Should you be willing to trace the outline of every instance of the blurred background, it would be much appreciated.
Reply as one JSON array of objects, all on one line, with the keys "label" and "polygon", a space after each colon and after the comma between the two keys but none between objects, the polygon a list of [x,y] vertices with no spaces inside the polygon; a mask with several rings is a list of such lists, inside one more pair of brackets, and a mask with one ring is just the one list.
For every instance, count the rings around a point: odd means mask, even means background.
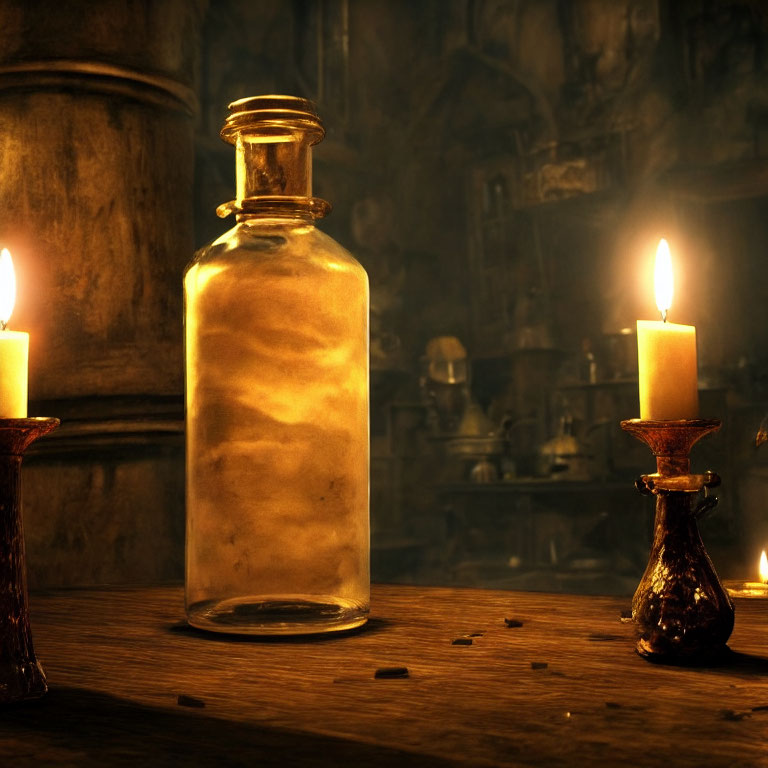
[{"label": "blurred background", "polygon": [[332,202],[335,211],[319,224],[364,263],[371,280],[372,569],[376,581],[631,595],[647,561],[653,502],[634,492],[633,478],[654,468],[649,449],[621,431],[619,420],[638,416],[635,320],[656,318],[652,261],[660,237],[669,240],[677,284],[670,320],[697,326],[701,417],[721,417],[724,429],[693,450],[694,469],[712,468],[723,477],[719,508],[702,525],[703,537],[721,577],[755,578],[760,551],[768,545],[768,449],[755,449],[755,433],[768,408],[768,292],[764,251],[768,236],[768,7],[756,0],[131,0],[0,0],[0,239],[13,253],[20,290],[12,327],[31,331],[30,415],[60,415],[63,427],[31,451],[25,467],[25,522],[31,586],[158,582],[182,579],[184,553],[181,277],[193,251],[232,225],[215,217],[216,206],[234,197],[233,149],[217,137],[230,100],[263,93],[288,93],[315,99],[328,133],[315,152],[315,194]]}]

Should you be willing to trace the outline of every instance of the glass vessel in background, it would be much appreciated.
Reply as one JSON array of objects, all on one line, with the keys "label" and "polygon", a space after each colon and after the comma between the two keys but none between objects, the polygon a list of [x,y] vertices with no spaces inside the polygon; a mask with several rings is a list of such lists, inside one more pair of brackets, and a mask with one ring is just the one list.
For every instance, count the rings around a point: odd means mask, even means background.
[{"label": "glass vessel in background", "polygon": [[186,453],[186,607],[189,624],[212,631],[251,634],[300,634],[348,629],[365,623],[369,608],[368,280],[364,269],[342,246],[314,227],[314,220],[328,213],[329,205],[311,194],[311,146],[323,138],[324,130],[311,101],[287,96],[259,96],[234,102],[220,135],[236,147],[236,200],[219,207],[219,216],[236,213],[236,226],[197,253],[185,272]]}]

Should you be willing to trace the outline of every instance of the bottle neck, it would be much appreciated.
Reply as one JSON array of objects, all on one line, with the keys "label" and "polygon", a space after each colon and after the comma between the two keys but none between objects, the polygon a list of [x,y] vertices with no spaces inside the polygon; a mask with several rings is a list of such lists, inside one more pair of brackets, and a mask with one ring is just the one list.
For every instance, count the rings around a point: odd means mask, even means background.
[{"label": "bottle neck", "polygon": [[311,149],[308,143],[297,136],[249,136],[239,135],[236,142],[236,199],[238,204],[247,198],[284,196],[308,198],[312,196],[312,178]]},{"label": "bottle neck", "polygon": [[236,158],[236,199],[218,206],[217,213],[221,218],[235,212],[239,220],[256,216],[276,218],[313,220],[327,215],[331,206],[325,201],[312,197],[312,168],[311,143],[307,136],[300,132],[280,136],[239,134],[235,140]]}]

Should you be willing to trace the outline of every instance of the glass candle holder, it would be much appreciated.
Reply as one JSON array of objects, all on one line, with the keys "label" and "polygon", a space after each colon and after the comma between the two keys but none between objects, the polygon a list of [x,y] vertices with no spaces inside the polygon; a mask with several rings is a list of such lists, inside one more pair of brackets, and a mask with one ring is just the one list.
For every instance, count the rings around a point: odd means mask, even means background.
[{"label": "glass candle holder", "polygon": [[21,467],[23,455],[30,443],[59,426],[59,419],[37,417],[0,419],[0,704],[7,704],[42,697],[47,691],[46,677],[34,651],[29,619],[24,538],[21,511]]},{"label": "glass candle holder", "polygon": [[647,567],[633,598],[632,615],[639,635],[637,653],[651,661],[675,664],[704,664],[717,661],[727,653],[726,643],[734,627],[734,606],[721,584],[700,536],[696,520],[717,504],[717,498],[708,492],[721,483],[716,473],[691,474],[689,452],[698,440],[720,428],[721,422],[715,419],[657,420],[630,419],[621,422],[622,428],[647,444],[656,458],[657,473],[641,476],[635,484],[640,492],[655,495],[656,504],[653,541]]}]

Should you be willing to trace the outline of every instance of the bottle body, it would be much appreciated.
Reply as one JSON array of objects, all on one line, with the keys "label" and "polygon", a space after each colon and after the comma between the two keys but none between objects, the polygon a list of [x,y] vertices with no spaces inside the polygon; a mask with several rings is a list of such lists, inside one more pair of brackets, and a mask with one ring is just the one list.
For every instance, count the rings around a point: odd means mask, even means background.
[{"label": "bottle body", "polygon": [[186,604],[190,624],[213,631],[252,634],[295,634],[347,629],[365,623],[369,606],[368,281],[364,270],[345,250],[305,219],[245,217],[229,233],[200,251],[185,273],[186,406],[187,410],[187,525]]}]

